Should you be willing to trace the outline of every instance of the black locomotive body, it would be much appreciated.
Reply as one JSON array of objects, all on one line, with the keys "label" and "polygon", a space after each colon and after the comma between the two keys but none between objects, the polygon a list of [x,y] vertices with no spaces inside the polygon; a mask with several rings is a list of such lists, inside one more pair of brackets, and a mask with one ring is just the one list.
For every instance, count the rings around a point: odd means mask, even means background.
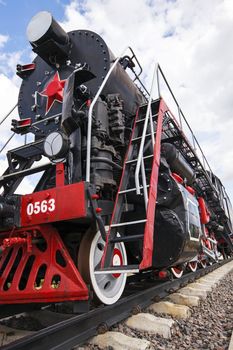
[{"label": "black locomotive body", "polygon": [[[186,268],[194,271],[200,264],[203,268],[207,263],[232,255],[232,211],[229,199],[221,182],[210,170],[206,170],[162,98],[153,100],[139,78],[141,68],[134,53],[131,49],[116,59],[101,37],[95,33],[87,30],[79,30],[66,33],[48,12],[41,12],[31,19],[27,31],[28,38],[37,56],[31,64],[17,66],[17,73],[22,79],[18,102],[19,120],[12,120],[12,130],[19,135],[34,134],[34,141],[7,152],[9,166],[0,179],[2,191],[0,199],[0,239],[1,251],[0,272],[0,304],[10,304],[52,302],[90,299],[89,284],[100,300],[107,304],[115,303],[122,294],[126,281],[127,273],[140,273],[146,270],[156,273],[169,270],[178,278]],[[25,176],[39,173],[40,177],[32,193],[25,195],[16,194],[16,190]]]}]

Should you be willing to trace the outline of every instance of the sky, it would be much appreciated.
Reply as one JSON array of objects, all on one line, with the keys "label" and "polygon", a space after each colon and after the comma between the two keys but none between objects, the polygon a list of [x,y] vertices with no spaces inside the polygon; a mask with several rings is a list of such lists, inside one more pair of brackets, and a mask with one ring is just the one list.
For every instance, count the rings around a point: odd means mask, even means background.
[{"label": "sky", "polygon": [[[231,44],[233,40],[233,0],[105,0],[79,0],[75,1],[61,0],[42,0],[38,1],[20,0],[0,0],[0,119],[17,101],[17,97],[20,80],[15,74],[16,63],[29,63],[32,59],[31,49],[26,37],[26,27],[32,16],[42,10],[49,10],[66,31],[77,29],[87,29],[95,31],[102,36],[115,55],[119,54],[125,46],[131,46],[136,53],[139,60],[143,67],[143,79],[146,85],[150,86],[154,62],[159,62],[183,111],[200,143],[212,169],[224,184],[233,202],[233,149],[232,145],[233,133],[233,52]],[[9,121],[3,124],[4,128],[0,130],[0,147],[9,135]],[[162,88],[162,94],[168,101],[169,106],[174,112],[174,106],[166,90]],[[8,148],[16,147],[19,143],[19,139],[13,139]],[[25,185],[28,192],[31,188],[31,184],[29,179]],[[1,173],[4,166],[3,157],[0,157]],[[17,110],[11,116],[17,119]]]}]

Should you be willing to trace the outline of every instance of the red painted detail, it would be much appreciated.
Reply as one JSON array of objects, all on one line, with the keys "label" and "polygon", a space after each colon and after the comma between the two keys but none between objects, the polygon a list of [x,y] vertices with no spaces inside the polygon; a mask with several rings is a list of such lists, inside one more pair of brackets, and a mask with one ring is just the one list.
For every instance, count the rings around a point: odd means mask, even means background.
[{"label": "red painted detail", "polygon": [[[56,302],[78,300],[88,300],[88,289],[67,250],[57,230],[51,225],[41,225],[32,227],[26,230],[25,229],[15,230],[14,233],[19,238],[25,238],[28,232],[38,242],[42,240],[47,243],[44,245],[45,249],[39,249],[39,244],[32,244],[31,252],[28,252],[25,242],[22,242],[7,248],[3,251],[0,263],[1,278],[0,279],[0,304],[34,303],[49,302]],[[10,232],[2,232],[0,235],[0,242],[5,236],[9,236]],[[27,273],[25,273],[25,266],[29,266],[27,262],[34,260],[31,265],[31,269],[27,268]],[[41,276],[37,275],[40,270]],[[44,274],[42,271],[44,265]],[[8,258],[8,262],[4,264],[7,260]]]},{"label": "red painted detail", "polygon": [[27,131],[27,127],[28,128],[31,126],[32,122],[31,118],[23,118],[25,119],[17,120],[13,119],[12,122],[12,129],[10,129],[16,133],[24,133],[22,132]]},{"label": "red painted detail", "polygon": [[91,103],[91,100],[89,98],[86,102],[86,106],[89,107],[90,107]]},{"label": "red painted detail", "polygon": [[32,122],[31,118],[27,118],[19,120],[17,124],[18,124],[17,127],[22,127],[31,126]]},{"label": "red painted detail", "polygon": [[179,175],[175,173],[172,173],[172,176],[178,183],[183,184],[183,178]]},{"label": "red painted detail", "polygon": [[56,165],[56,187],[64,186],[65,180],[65,176],[64,163],[59,163],[57,164]]},{"label": "red painted detail", "polygon": [[153,246],[154,229],[154,225],[156,205],[157,194],[158,180],[160,161],[161,145],[162,125],[163,117],[168,108],[162,98],[160,101],[158,117],[157,122],[156,136],[155,141],[153,162],[152,166],[152,170],[150,180],[150,186],[148,199],[147,214],[147,220],[145,225],[143,245],[143,258],[139,266],[139,270],[145,269],[152,266]]},{"label": "red painted detail", "polygon": [[21,196],[21,226],[27,226],[73,219],[84,218],[87,216],[87,201],[85,191],[85,182],[80,182],[74,184],[56,187],[43,191],[37,192],[27,195]]},{"label": "red painted detail", "polygon": [[127,160],[130,147],[129,146],[131,145],[134,132],[136,126],[136,122],[138,118],[138,116],[139,108],[136,113],[136,117],[135,118],[133,127],[132,132],[130,138],[129,145],[125,155],[123,168],[122,171],[120,183],[118,189],[118,190],[115,201],[112,215],[110,223],[109,229],[106,235],[106,243],[104,248],[104,252],[101,261],[101,268],[104,268],[105,266],[105,260],[109,243],[110,234],[111,230],[111,224],[112,224],[114,219],[119,197],[119,192],[122,185],[124,174],[125,173],[126,161]]},{"label": "red painted detail", "polygon": [[203,238],[202,237],[202,241],[205,247],[206,247],[210,250],[212,250],[211,242],[207,239]]},{"label": "red painted detail", "polygon": [[160,270],[158,275],[160,279],[162,279],[166,278],[168,274],[167,271],[161,270],[161,272]]},{"label": "red painted detail", "polygon": [[[116,256],[118,257],[120,262],[119,266],[123,265],[123,258],[120,250],[116,248],[114,248],[112,262],[112,266],[116,266],[118,265],[114,265],[114,257]],[[115,278],[119,278],[121,274],[119,273],[115,273],[111,275]]]},{"label": "red painted detail", "polygon": [[35,70],[36,66],[36,64],[34,63],[28,63],[30,64],[20,65],[16,66],[19,67],[20,72],[23,72]]},{"label": "red painted detail", "polygon": [[98,207],[96,209],[96,213],[101,213],[102,212],[102,208]]},{"label": "red painted detail", "polygon": [[223,238],[219,238],[218,240],[218,244],[223,244],[227,242],[223,239]]},{"label": "red painted detail", "polygon": [[98,200],[100,198],[98,194],[94,194],[90,197],[94,200]]},{"label": "red painted detail", "polygon": [[192,187],[188,186],[185,186],[186,190],[192,195],[194,196],[195,195],[195,191]]},{"label": "red painted detail", "polygon": [[56,73],[46,86],[44,90],[41,92],[39,92],[39,94],[46,97],[47,98],[46,109],[46,114],[47,114],[55,102],[56,101],[60,103],[64,102],[63,101],[63,96],[64,88],[66,80],[60,80],[60,77],[58,72],[56,72]]},{"label": "red painted detail", "polygon": [[210,220],[210,214],[207,208],[203,197],[199,197],[198,200],[200,211],[200,215],[201,223],[203,224],[207,224]]}]

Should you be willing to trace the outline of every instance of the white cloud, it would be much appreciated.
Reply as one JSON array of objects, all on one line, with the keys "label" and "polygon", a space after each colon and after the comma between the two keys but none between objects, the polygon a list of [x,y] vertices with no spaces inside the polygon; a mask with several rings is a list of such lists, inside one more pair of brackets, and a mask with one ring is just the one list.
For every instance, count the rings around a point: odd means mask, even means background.
[{"label": "white cloud", "polygon": [[[106,42],[115,54],[119,54],[126,45],[132,46],[143,65],[145,74],[145,80],[148,85],[151,79],[153,61],[159,61],[188,120],[196,133],[213,169],[226,182],[233,198],[233,167],[231,163],[233,156],[231,142],[233,135],[233,101],[232,97],[233,85],[233,51],[231,45],[233,37],[233,4],[231,0],[179,0],[175,1],[153,0],[117,0],[87,0],[83,1],[72,1],[65,9],[65,19],[62,24],[66,30],[83,29],[93,30],[102,35]],[[163,91],[164,97],[168,95]]]},{"label": "white cloud", "polygon": [[8,40],[10,38],[6,35],[4,35],[0,34],[0,48],[2,48]]}]

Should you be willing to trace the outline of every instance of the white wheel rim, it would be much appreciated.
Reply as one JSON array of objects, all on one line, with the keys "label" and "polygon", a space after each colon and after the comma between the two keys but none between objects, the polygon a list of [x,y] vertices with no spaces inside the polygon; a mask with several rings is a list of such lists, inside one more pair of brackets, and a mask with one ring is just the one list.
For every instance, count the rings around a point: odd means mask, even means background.
[{"label": "white wheel rim", "polygon": [[201,260],[200,263],[202,267],[202,268],[206,268],[207,265],[206,260]]},{"label": "white wheel rim", "polygon": [[189,269],[193,272],[195,272],[197,269],[197,262],[195,261],[191,262],[189,262],[188,265]]},{"label": "white wheel rim", "polygon": [[[95,293],[99,300],[105,304],[109,305],[115,303],[121,296],[123,292],[126,283],[127,275],[126,273],[122,274],[93,274],[96,267],[100,262],[103,254],[103,250],[105,243],[102,238],[100,232],[98,231],[93,240],[91,244],[89,259],[90,277],[93,289]],[[115,249],[121,253],[122,262],[125,266],[127,263],[127,257],[125,248],[123,243],[115,243]],[[118,266],[121,262],[119,258],[119,252],[116,257],[113,257],[113,265]]]},{"label": "white wheel rim", "polygon": [[176,278],[180,278],[183,274],[183,270],[176,267],[172,267],[171,270],[171,271]]}]

